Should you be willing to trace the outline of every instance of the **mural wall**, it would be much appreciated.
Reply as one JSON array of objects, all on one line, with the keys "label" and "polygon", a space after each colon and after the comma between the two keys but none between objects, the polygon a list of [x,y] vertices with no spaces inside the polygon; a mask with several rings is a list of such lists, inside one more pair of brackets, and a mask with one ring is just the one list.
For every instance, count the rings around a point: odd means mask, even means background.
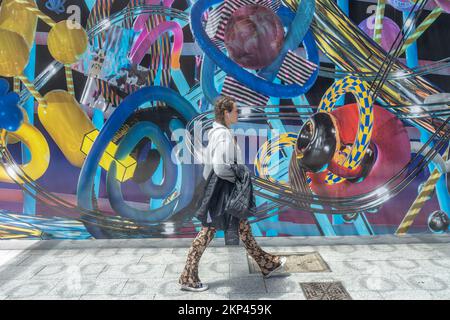
[{"label": "mural wall", "polygon": [[239,122],[232,128],[251,172],[256,194],[257,214],[250,220],[255,236],[320,236],[447,233],[450,210],[448,153],[450,128],[450,34],[448,34],[450,0],[380,0],[376,1],[316,0],[2,0],[0,12],[0,239],[48,239],[163,238],[194,237],[201,224],[194,215],[203,193],[204,152],[214,119],[213,102],[221,94],[236,98],[239,106]]}]

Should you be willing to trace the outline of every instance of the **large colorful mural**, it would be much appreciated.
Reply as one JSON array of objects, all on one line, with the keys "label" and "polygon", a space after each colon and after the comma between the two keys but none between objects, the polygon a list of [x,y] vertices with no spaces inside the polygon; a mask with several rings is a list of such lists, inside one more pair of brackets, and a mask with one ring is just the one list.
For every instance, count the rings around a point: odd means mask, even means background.
[{"label": "large colorful mural", "polygon": [[2,0],[0,14],[0,239],[77,239],[194,237],[201,224],[194,216],[206,182],[202,176],[207,134],[214,120],[213,101],[221,94],[235,98],[239,106],[239,123],[232,128],[253,176],[258,212],[250,221],[256,236],[325,236],[436,233],[448,232],[450,221],[449,171],[450,69],[449,0],[380,0],[376,1],[316,0]]}]

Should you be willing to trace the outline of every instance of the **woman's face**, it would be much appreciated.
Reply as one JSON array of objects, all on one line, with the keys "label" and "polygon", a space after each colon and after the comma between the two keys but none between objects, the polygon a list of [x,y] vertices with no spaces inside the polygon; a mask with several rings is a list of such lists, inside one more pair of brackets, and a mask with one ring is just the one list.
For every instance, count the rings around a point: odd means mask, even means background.
[{"label": "woman's face", "polygon": [[231,112],[225,111],[226,115],[226,119],[229,125],[233,124],[238,122],[238,108],[235,102],[233,105],[233,108]]}]

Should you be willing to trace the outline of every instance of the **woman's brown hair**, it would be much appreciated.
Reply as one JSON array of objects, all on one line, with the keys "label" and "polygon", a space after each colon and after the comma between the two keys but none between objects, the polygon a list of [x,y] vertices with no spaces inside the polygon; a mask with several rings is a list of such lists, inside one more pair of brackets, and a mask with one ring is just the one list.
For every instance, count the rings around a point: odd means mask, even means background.
[{"label": "woman's brown hair", "polygon": [[223,125],[227,125],[225,123],[225,111],[231,112],[233,109],[233,105],[235,104],[235,100],[233,98],[225,96],[219,96],[215,101],[215,108],[214,106],[215,114],[215,121]]}]

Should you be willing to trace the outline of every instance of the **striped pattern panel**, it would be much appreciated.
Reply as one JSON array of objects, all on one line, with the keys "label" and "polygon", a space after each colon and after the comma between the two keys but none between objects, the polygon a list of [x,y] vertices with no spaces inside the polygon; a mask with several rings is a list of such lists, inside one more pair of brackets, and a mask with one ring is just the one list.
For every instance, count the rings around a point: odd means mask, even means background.
[{"label": "striped pattern panel", "polygon": [[99,88],[100,93],[104,98],[106,102],[115,106],[118,106],[122,101],[122,99],[115,91],[111,86],[109,86],[107,82],[99,79],[96,79],[97,88]]},{"label": "striped pattern panel", "polygon": [[405,235],[422,209],[426,202],[430,197],[437,183],[441,176],[440,170],[435,169],[432,173],[429,178],[424,185],[421,192],[415,200],[397,229],[395,235]]},{"label": "striped pattern panel", "polygon": [[[128,12],[127,12],[123,21],[123,27],[125,27],[127,29],[132,29],[133,27],[134,20],[138,17],[137,16]],[[145,4],[145,0],[130,0],[127,6],[128,9],[132,9],[133,7],[143,5]]]},{"label": "striped pattern panel", "polygon": [[207,21],[205,30],[207,34],[218,47],[223,48],[223,39],[220,38],[217,34],[218,28],[222,20],[222,13],[224,5],[222,2],[220,5],[209,13]]},{"label": "striped pattern panel", "polygon": [[[90,13],[87,22],[86,30],[93,28],[98,22],[110,16],[111,10],[114,0],[97,0]],[[99,34],[99,35],[89,41],[92,44],[97,44],[101,50],[103,43],[105,39],[105,33],[103,32]]]},{"label": "striped pattern panel", "polygon": [[296,83],[302,85],[308,80],[317,68],[317,65],[303,58],[292,51],[289,51],[286,56],[281,66],[278,74],[278,78],[288,84],[292,84]]},{"label": "striped pattern panel", "polygon": [[269,8],[275,12],[279,9],[281,4],[281,0],[259,0],[261,1],[256,1],[258,4]]},{"label": "striped pattern panel", "polygon": [[234,11],[243,6],[254,4],[265,6],[274,11],[278,10],[281,4],[281,0],[226,0],[215,9],[210,12],[207,23],[206,27],[206,31],[208,35],[217,46],[222,47],[224,46],[220,43],[225,40],[224,39],[226,27],[229,20]]},{"label": "striped pattern panel", "polygon": [[222,91],[222,95],[228,96],[234,98],[239,105],[246,105],[250,106],[254,105],[261,106],[266,105],[269,99],[269,97],[256,92],[246,87],[242,84],[230,76],[226,76]]},{"label": "striped pattern panel", "polygon": [[[431,197],[434,190],[442,174],[438,169],[435,169],[430,175],[426,182],[424,184],[419,194],[411,206],[401,222],[395,234],[398,235],[404,235],[406,234],[425,204]],[[443,157],[445,162],[448,158],[449,149],[447,149]]]}]

